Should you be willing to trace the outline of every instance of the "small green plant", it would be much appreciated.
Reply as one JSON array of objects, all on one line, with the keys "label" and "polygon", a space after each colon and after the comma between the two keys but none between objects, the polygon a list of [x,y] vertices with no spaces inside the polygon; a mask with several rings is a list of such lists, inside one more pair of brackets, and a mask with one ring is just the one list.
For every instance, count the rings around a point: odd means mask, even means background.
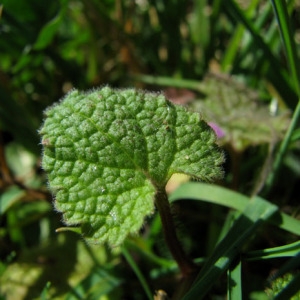
[{"label": "small green plant", "polygon": [[[119,1],[69,0],[49,1],[46,11],[39,0],[2,0],[0,6],[0,96],[0,299],[77,299],[181,299],[185,300],[204,299],[299,299],[300,275],[300,222],[299,218],[300,134],[299,1],[218,1],[162,1]],[[155,133],[147,135],[141,130],[127,130],[132,127],[145,129],[137,118],[118,117],[120,124],[113,118],[107,132],[95,114],[101,103],[116,103],[99,95],[110,88],[84,93],[73,91],[58,105],[48,110],[49,119],[58,118],[54,129],[60,137],[56,139],[50,135],[50,122],[43,138],[51,190],[56,197],[55,208],[64,214],[65,226],[61,222],[61,213],[53,212],[53,198],[45,184],[45,175],[40,168],[41,147],[38,132],[44,117],[42,112],[64,93],[75,87],[80,90],[101,86],[106,82],[116,87],[132,86],[147,89],[161,89],[173,103],[184,103],[190,111],[198,111],[203,119],[222,135],[216,140],[226,155],[224,178],[216,184],[201,182],[211,178],[202,178],[193,171],[190,177],[201,179],[181,184],[182,175],[171,176],[172,171],[186,173],[193,155],[169,151],[173,135],[176,146],[178,142],[173,116],[178,117],[178,108],[164,100],[162,95],[130,91],[144,102],[159,104],[149,119],[151,129],[158,128]],[[68,126],[65,110],[72,94],[78,98],[69,107],[73,115],[80,102],[86,111],[94,105],[93,115],[82,114],[78,125]],[[96,148],[84,145],[109,137],[116,139],[104,148],[109,153],[112,149],[120,155],[101,157],[102,166],[93,156]],[[129,101],[136,109],[128,109],[127,101],[122,100],[129,91],[117,90],[110,93],[124,103],[122,114],[143,110],[135,99]],[[58,146],[72,128],[86,137],[73,140],[74,134],[68,136],[74,146]],[[84,134],[91,120],[105,134]],[[76,162],[64,162],[60,156],[65,151],[68,156],[82,154]],[[127,146],[125,138],[116,136],[112,126],[118,134],[132,132],[132,146]],[[187,125],[201,127],[209,139],[206,125],[200,120]],[[183,160],[188,166],[184,169],[171,158],[172,153]],[[172,259],[162,240],[163,233],[176,261]],[[126,169],[121,163],[123,153],[128,154],[124,164],[132,166]],[[115,116],[116,104],[106,112]],[[175,216],[175,232],[169,201]],[[93,94],[97,98],[96,105],[89,99]],[[163,115],[165,102],[170,114]],[[151,137],[155,146],[148,151]],[[190,118],[200,118],[182,110]],[[204,169],[208,164],[193,164]],[[74,185],[85,187],[77,192]],[[169,138],[165,144],[161,140],[163,136]],[[56,230],[70,232],[56,234]],[[130,170],[133,177],[126,177]],[[194,260],[187,259],[185,252]],[[140,189],[134,187],[139,182]]]},{"label": "small green plant", "polygon": [[[290,273],[286,273],[284,276],[276,278],[273,281],[270,288],[266,289],[266,292],[270,299],[272,299],[277,295],[281,293],[287,285],[291,282],[294,277],[294,275]],[[289,299],[293,300],[296,300],[300,299],[300,291],[298,291],[294,296]]]},{"label": "small green plant", "polygon": [[40,131],[44,148],[42,166],[48,174],[50,188],[56,197],[55,208],[63,213],[65,223],[69,226],[80,225],[80,232],[86,240],[96,243],[107,243],[111,246],[120,245],[128,234],[134,234],[142,227],[145,217],[153,212],[155,204],[161,216],[165,237],[169,247],[183,274],[187,275],[193,270],[193,266],[185,256],[177,240],[165,187],[172,174],[177,173],[184,173],[201,180],[211,180],[222,176],[223,155],[215,143],[215,135],[211,128],[201,119],[199,114],[187,112],[183,107],[174,105],[161,94],[148,93],[132,89],[124,90],[114,90],[108,87],[86,93],[72,90],[63,101],[47,110],[44,125]]}]

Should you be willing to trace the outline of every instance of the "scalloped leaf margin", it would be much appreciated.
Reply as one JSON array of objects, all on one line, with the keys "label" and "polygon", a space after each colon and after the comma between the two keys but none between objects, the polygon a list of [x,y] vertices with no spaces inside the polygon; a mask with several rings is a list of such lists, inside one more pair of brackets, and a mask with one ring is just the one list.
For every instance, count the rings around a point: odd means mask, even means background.
[{"label": "scalloped leaf margin", "polygon": [[41,129],[43,152],[42,165],[48,176],[50,190],[55,196],[55,208],[63,214],[63,219],[67,226],[80,225],[83,237],[92,243],[107,243],[111,246],[120,245],[129,234],[138,232],[143,224],[145,216],[150,215],[154,209],[154,197],[156,192],[164,188],[173,173],[185,173],[201,180],[209,181],[222,176],[223,154],[215,143],[216,137],[210,127],[201,119],[199,114],[188,112],[181,106],[174,105],[161,94],[150,93],[133,89],[115,90],[109,87],[85,92],[74,90],[68,93],[64,99],[46,111],[46,118]]}]

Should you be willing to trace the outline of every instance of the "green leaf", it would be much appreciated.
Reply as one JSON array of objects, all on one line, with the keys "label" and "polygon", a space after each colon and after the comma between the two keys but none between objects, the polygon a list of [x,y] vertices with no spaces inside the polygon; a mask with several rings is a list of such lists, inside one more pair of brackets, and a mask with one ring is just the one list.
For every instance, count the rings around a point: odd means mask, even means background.
[{"label": "green leaf", "polygon": [[244,86],[229,77],[223,76],[215,76],[209,75],[204,79],[206,98],[202,101],[197,101],[193,103],[193,110],[200,110],[208,122],[212,122],[218,125],[224,133],[224,136],[220,139],[220,143],[225,144],[229,144],[237,151],[243,151],[249,147],[269,143],[276,143],[282,139],[290,121],[289,113],[285,111],[275,116],[272,116],[268,107],[262,104],[258,96],[255,91]]},{"label": "green leaf", "polygon": [[12,186],[1,194],[0,197],[0,216],[2,215],[11,207],[23,197],[26,193],[26,192],[17,186],[15,185]]},{"label": "green leaf", "polygon": [[51,287],[51,283],[49,282],[47,282],[40,296],[40,298],[41,300],[45,300],[49,299],[48,294],[49,288]]},{"label": "green leaf", "polygon": [[185,173],[202,180],[209,180],[222,176],[221,166],[224,154],[216,147],[214,133],[205,122],[201,120],[199,113],[189,113],[182,106],[177,106],[166,100],[163,95],[133,90],[114,90],[108,87],[104,88],[85,93],[74,90],[68,94],[63,101],[47,110],[47,117],[40,132],[43,137],[42,142],[44,146],[43,167],[48,174],[50,188],[56,196],[55,208],[64,213],[64,220],[67,225],[81,225],[82,234],[87,240],[97,243],[107,242],[112,246],[121,244],[129,233],[136,233],[143,224],[145,216],[151,214],[154,208],[153,199],[157,190],[163,189],[173,173]]},{"label": "green leaf", "polygon": [[58,15],[45,26],[44,26],[39,34],[39,35],[35,44],[34,45],[34,49],[37,50],[41,50],[47,47],[52,41],[59,27],[61,21],[61,17],[62,16]]},{"label": "green leaf", "polygon": [[58,14],[44,26],[41,30],[33,47],[36,50],[41,50],[46,48],[51,43],[54,38],[65,15],[68,3],[64,0],[60,0],[61,5],[61,9],[60,9]]}]

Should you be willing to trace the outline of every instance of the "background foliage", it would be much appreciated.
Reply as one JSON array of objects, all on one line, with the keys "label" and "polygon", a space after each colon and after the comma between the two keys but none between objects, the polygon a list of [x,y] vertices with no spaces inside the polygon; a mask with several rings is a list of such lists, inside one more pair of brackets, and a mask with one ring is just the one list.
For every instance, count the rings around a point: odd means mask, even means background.
[{"label": "background foliage", "polygon": [[[226,188],[190,183],[173,192],[182,178],[174,177],[168,186],[180,237],[187,252],[201,264],[207,261],[188,299],[201,298],[199,290],[214,299],[220,296],[239,300],[242,294],[247,299],[266,299],[270,297],[285,299],[296,292],[299,285],[299,246],[296,242],[299,235],[299,193],[298,188],[300,171],[298,118],[300,109],[298,102],[300,92],[299,59],[300,39],[299,35],[300,1],[220,1],[147,0],[133,1],[107,0],[71,0],[49,1],[45,4],[37,0],[2,0],[0,8],[0,173],[0,299],[140,299],[151,298],[158,289],[172,296],[178,281],[178,270],[163,242],[160,220],[156,215],[147,221],[139,236],[128,239],[124,247],[112,249],[87,245],[76,234],[62,232],[58,234],[55,229],[61,227],[61,216],[53,210],[45,176],[40,167],[41,148],[37,132],[42,122],[44,109],[59,99],[73,87],[84,90],[107,84],[116,87],[134,87],[161,90],[174,102],[186,105],[191,110],[199,110],[210,123],[220,129],[220,143],[226,152],[225,178],[220,184]],[[270,217],[272,225],[259,226]],[[225,264],[219,264],[222,257],[228,258]],[[212,265],[220,272],[210,273]],[[222,237],[227,237],[219,245],[215,247]],[[282,289],[290,282],[290,289]],[[238,245],[237,253],[232,245]]]}]

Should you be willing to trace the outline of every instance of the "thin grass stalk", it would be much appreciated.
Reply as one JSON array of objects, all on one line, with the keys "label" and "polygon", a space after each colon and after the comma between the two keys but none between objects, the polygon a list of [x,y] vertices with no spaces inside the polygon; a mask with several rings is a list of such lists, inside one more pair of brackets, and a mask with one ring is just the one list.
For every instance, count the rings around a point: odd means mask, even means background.
[{"label": "thin grass stalk", "polygon": [[[224,55],[221,65],[223,71],[226,72],[230,71],[236,58],[239,51],[240,51],[240,47],[242,39],[244,35],[245,29],[245,28],[240,22],[237,27],[235,31],[227,49]],[[259,1],[257,0],[252,0],[252,1],[247,9],[247,15],[251,16],[257,7]],[[247,48],[248,48],[250,43],[248,43]]]},{"label": "thin grass stalk", "polygon": [[279,1],[271,0],[279,28],[281,36],[285,50],[288,63],[294,84],[295,89],[299,98],[300,98],[300,78],[299,59],[297,55],[297,51],[290,22],[288,13],[285,1]]},{"label": "thin grass stalk", "polygon": [[300,101],[298,101],[298,103],[294,112],[293,117],[283,140],[281,143],[276,155],[272,168],[272,169],[267,178],[265,188],[262,193],[263,197],[267,195],[271,189],[277,177],[284,157],[287,151],[293,133],[296,127],[299,120],[300,114]]},{"label": "thin grass stalk", "polygon": [[283,68],[279,62],[277,56],[276,58],[271,50],[270,45],[266,44],[265,40],[260,34],[259,30],[255,27],[253,23],[241,10],[237,3],[233,0],[228,0],[228,2],[224,8],[235,19],[244,25],[247,29],[251,35],[257,47],[262,51],[264,56],[266,60],[268,60],[271,67],[268,71],[268,78],[271,82],[277,89],[280,94],[285,100],[288,106],[295,108],[297,100],[297,96],[293,88],[290,83],[289,76],[288,72]]},{"label": "thin grass stalk", "polygon": [[291,74],[294,85],[295,90],[298,96],[298,103],[293,114],[293,117],[283,140],[276,155],[271,171],[266,181],[266,185],[262,195],[265,195],[269,192],[273,185],[278,175],[284,157],[286,153],[292,137],[292,135],[298,123],[300,116],[300,78],[299,63],[299,59],[297,55],[296,47],[293,36],[289,20],[289,16],[287,10],[285,2],[271,0],[274,10],[278,24],[284,48],[286,53],[287,59]]},{"label": "thin grass stalk", "polygon": [[146,294],[148,299],[151,300],[153,299],[153,296],[146,280],[139,268],[132,257],[129,252],[125,246],[123,246],[122,249],[122,253],[125,258],[132,269],[136,275],[140,282]]}]

